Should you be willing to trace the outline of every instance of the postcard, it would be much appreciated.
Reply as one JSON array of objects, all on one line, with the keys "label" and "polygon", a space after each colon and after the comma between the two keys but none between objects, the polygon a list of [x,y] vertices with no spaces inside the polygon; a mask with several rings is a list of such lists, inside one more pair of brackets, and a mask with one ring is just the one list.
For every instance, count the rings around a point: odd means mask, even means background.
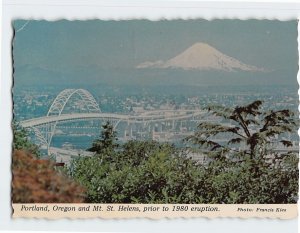
[{"label": "postcard", "polygon": [[55,21],[18,19],[13,21],[14,37],[12,41],[13,53],[13,104],[12,197],[13,217],[42,218],[54,219],[63,218],[126,218],[227,217],[247,218],[251,217],[288,219],[297,217],[299,140],[298,134],[299,104],[297,75],[298,67],[297,21],[220,19],[179,19],[151,21],[144,19],[122,20],[59,20]]}]

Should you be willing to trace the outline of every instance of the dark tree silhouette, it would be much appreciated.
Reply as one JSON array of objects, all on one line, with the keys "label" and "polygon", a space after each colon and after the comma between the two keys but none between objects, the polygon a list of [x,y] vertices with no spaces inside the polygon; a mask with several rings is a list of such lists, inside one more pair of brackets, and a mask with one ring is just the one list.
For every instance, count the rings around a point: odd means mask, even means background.
[{"label": "dark tree silhouette", "polygon": [[95,152],[97,153],[95,154],[100,154],[106,151],[113,151],[118,147],[117,140],[117,134],[115,130],[114,132],[113,126],[108,120],[103,126],[102,124],[102,129],[100,137],[93,142],[92,147],[88,149],[88,151]]},{"label": "dark tree silhouette", "polygon": [[[199,124],[194,135],[190,136],[186,140],[196,145],[199,145],[212,153],[220,155],[220,153],[230,153],[244,155],[248,155],[252,159],[267,155],[270,150],[270,143],[280,143],[287,147],[293,146],[291,140],[280,139],[282,134],[293,132],[295,129],[296,124],[294,116],[294,113],[287,109],[274,111],[273,110],[265,112],[262,111],[262,101],[258,100],[244,106],[238,106],[234,108],[230,108],[222,106],[213,106],[207,107],[208,112],[210,112],[215,116],[221,117],[227,123],[218,123],[204,122]],[[228,139],[226,144],[219,143],[215,137],[220,135],[224,136]]]}]

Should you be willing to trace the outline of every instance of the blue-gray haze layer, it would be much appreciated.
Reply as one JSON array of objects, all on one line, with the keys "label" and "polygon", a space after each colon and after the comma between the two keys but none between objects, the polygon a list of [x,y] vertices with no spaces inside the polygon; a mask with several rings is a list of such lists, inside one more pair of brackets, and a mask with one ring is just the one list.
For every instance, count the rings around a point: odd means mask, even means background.
[{"label": "blue-gray haze layer", "polygon": [[[188,20],[156,21],[140,20],[118,21],[102,21],[98,20],[86,21],[36,21],[16,20],[13,24],[15,31],[13,52],[15,73],[14,78],[16,88],[28,85],[94,86],[138,86],[149,87],[178,86],[177,92],[191,86],[243,86],[280,85],[297,86],[296,76],[298,67],[297,42],[297,21],[257,20],[215,20],[211,21],[201,20]],[[271,72],[231,72],[167,69],[136,69],[137,65],[147,61],[166,60],[172,58],[197,42],[206,43],[227,55],[235,58],[247,64],[265,68]]]}]

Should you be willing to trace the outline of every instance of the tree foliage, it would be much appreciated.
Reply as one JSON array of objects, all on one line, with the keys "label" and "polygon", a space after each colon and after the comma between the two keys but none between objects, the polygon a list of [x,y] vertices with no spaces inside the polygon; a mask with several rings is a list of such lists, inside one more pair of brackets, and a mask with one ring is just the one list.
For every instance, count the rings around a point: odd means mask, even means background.
[{"label": "tree foliage", "polygon": [[[222,154],[227,155],[230,153],[236,155],[240,155],[254,159],[266,159],[266,156],[269,156],[271,144],[281,144],[287,147],[293,146],[291,140],[280,139],[280,136],[286,133],[290,133],[295,131],[296,121],[295,123],[294,113],[287,109],[275,111],[271,110],[272,111],[262,112],[262,101],[258,100],[244,106],[238,106],[234,108],[230,108],[222,106],[213,106],[207,107],[207,110],[217,117],[221,117],[227,123],[204,122],[199,124],[196,133],[185,140],[212,152],[220,152],[218,153],[210,153],[220,155]],[[228,138],[227,142],[222,144],[216,140],[216,136],[222,136]]]},{"label": "tree foliage", "polygon": [[99,154],[103,153],[106,151],[111,152],[115,150],[118,146],[117,141],[117,134],[115,130],[114,132],[113,126],[108,120],[103,126],[102,124],[102,129],[101,134],[99,138],[93,142],[92,147],[88,149],[88,151],[95,152]]},{"label": "tree foliage", "polygon": [[[71,177],[87,188],[87,202],[102,203],[234,203],[296,203],[298,188],[298,158],[296,154],[290,153],[277,154],[268,147],[275,139],[286,146],[290,146],[291,141],[280,139],[280,135],[286,132],[293,132],[295,124],[292,113],[288,110],[261,112],[261,101],[256,101],[248,105],[232,109],[221,107],[211,107],[207,109],[212,113],[234,123],[229,125],[225,120],[220,123],[203,122],[199,125],[195,134],[186,140],[200,147],[200,153],[207,153],[211,159],[208,164],[201,165],[186,157],[186,149],[179,149],[172,145],[153,141],[130,141],[122,145],[118,145],[112,127],[107,124],[104,127],[100,139],[93,143],[96,155],[92,157],[81,157],[74,160],[69,170]],[[226,135],[227,141],[224,145],[213,139],[220,134]]]},{"label": "tree foliage", "polygon": [[83,202],[84,198],[85,189],[81,186],[72,181],[63,174],[55,170],[54,165],[51,161],[38,159],[34,156],[25,151],[19,150],[15,150],[13,154],[13,163],[12,170],[13,174],[12,185],[12,195],[13,203],[78,203]]},{"label": "tree foliage", "polygon": [[[277,152],[272,148],[272,144],[281,144],[286,147],[292,146],[292,141],[283,138],[282,135],[296,131],[296,121],[292,112],[286,109],[284,110],[262,112],[262,101],[255,101],[245,106],[232,108],[228,108],[221,106],[215,106],[209,107],[206,109],[214,115],[222,118],[221,123],[213,123],[209,122],[199,123],[196,133],[185,140],[199,147],[211,160],[206,170],[209,176],[207,189],[211,191],[211,195],[208,199],[217,203],[296,203],[298,196],[298,154],[291,152]],[[216,139],[220,135],[227,138],[227,142],[223,143]]]},{"label": "tree foliage", "polygon": [[23,150],[34,155],[38,157],[40,157],[39,147],[33,143],[28,139],[28,132],[22,127],[18,124],[14,122],[12,125],[13,135],[13,150]]},{"label": "tree foliage", "polygon": [[196,183],[200,182],[201,178],[198,168],[192,160],[180,155],[179,151],[174,146],[167,144],[163,144],[153,141],[129,141],[113,156],[109,157],[109,154],[97,154],[96,156],[88,158],[81,157],[73,161],[70,171],[71,176],[87,188],[88,192],[86,202],[109,203],[191,203],[195,201],[197,191],[193,188]]},{"label": "tree foliage", "polygon": [[28,132],[23,128],[17,124],[13,123],[13,147],[12,170],[13,175],[12,184],[12,199],[14,203],[78,203],[84,201],[85,193],[85,189],[70,179],[62,172],[55,168],[55,163],[48,160],[39,159],[40,155],[39,148],[28,139]]}]

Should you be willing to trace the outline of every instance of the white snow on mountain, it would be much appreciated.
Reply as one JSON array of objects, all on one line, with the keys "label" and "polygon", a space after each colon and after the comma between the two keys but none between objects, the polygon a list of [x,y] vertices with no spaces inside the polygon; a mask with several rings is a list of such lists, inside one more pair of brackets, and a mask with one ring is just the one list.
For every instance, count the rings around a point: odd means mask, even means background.
[{"label": "white snow on mountain", "polygon": [[186,49],[186,50],[174,57],[170,59],[165,61],[159,60],[153,62],[149,61],[139,64],[136,68],[142,69],[143,68],[178,68],[186,70],[213,70],[226,71],[230,72],[239,70],[246,71],[255,72],[262,71],[266,71],[265,69],[256,67],[256,66],[246,64],[234,58],[224,54],[213,47],[207,44],[199,42]]}]

